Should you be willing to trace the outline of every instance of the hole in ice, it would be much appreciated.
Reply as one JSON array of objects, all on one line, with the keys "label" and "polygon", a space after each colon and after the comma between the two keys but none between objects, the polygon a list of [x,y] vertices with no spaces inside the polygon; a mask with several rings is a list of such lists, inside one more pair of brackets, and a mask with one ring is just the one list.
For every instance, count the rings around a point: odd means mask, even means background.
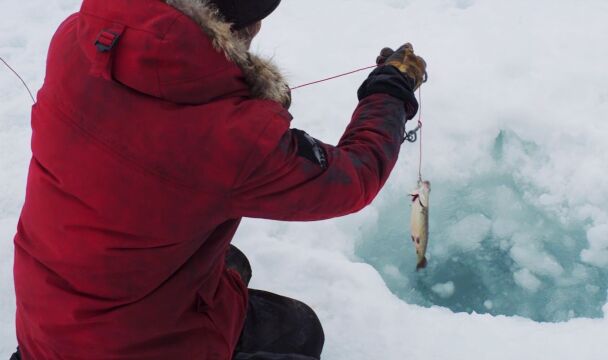
[{"label": "hole in ice", "polygon": [[446,307],[456,312],[473,312],[497,315],[517,315],[544,322],[558,322],[577,317],[602,317],[608,285],[608,270],[592,261],[594,257],[587,248],[602,239],[608,244],[608,229],[593,240],[587,231],[593,225],[588,221],[577,221],[562,222],[557,214],[542,205],[538,200],[543,192],[526,181],[520,170],[523,161],[532,166],[545,164],[547,159],[537,145],[522,140],[512,132],[502,131],[496,138],[491,156],[492,165],[466,183],[454,181],[434,182],[430,213],[430,239],[427,255],[429,264],[427,269],[416,272],[416,253],[409,239],[409,211],[407,194],[383,197],[378,205],[380,213],[377,225],[364,233],[357,249],[357,255],[378,270],[391,290],[401,298],[409,303],[425,306],[437,305]]}]

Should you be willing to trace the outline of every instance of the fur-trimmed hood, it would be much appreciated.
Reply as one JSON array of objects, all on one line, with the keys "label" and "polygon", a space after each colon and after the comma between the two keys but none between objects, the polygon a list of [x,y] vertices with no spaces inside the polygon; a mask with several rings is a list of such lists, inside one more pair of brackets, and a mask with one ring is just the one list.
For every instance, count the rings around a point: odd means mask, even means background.
[{"label": "fur-trimmed hood", "polygon": [[288,108],[291,101],[289,86],[276,66],[270,60],[262,58],[249,52],[247,41],[237,36],[231,29],[232,25],[225,21],[217,9],[206,0],[166,0],[167,4],[177,9],[195,21],[212,41],[214,48],[225,55],[228,60],[236,64],[242,71],[251,93],[254,98],[276,101]]}]

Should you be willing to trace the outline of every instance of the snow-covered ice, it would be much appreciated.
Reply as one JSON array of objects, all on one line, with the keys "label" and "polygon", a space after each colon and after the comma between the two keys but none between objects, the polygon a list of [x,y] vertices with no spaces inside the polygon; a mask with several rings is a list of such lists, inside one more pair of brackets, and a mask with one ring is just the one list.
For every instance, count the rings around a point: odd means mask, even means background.
[{"label": "snow-covered ice", "polygon": [[[394,173],[379,198],[363,212],[340,219],[316,223],[285,223],[246,219],[234,240],[250,257],[255,272],[252,285],[304,300],[318,312],[326,331],[325,360],[402,359],[606,359],[608,264],[608,142],[604,140],[608,131],[608,72],[604,69],[608,53],[608,3],[602,0],[510,0],[284,0],[277,13],[266,21],[253,49],[273,57],[295,85],[372,64],[379,49],[410,41],[429,64],[430,81],[423,87],[424,141],[424,176],[432,181],[429,268],[416,274],[414,250],[408,238],[409,212],[407,194],[416,185],[417,146],[406,144]],[[29,155],[29,96],[10,72],[0,66],[0,240],[0,356],[7,358],[16,345],[14,330],[14,292],[12,282],[12,238],[22,202]],[[0,54],[18,70],[34,91],[42,85],[47,44],[60,21],[79,7],[79,0],[32,0],[17,2],[0,0]],[[356,104],[355,91],[365,76],[365,72],[294,92],[293,125],[330,144],[338,140]]]}]

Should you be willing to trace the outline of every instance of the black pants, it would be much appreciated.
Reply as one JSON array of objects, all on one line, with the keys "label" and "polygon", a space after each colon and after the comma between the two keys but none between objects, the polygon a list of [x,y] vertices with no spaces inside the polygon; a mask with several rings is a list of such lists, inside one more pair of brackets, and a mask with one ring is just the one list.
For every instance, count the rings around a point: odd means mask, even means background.
[{"label": "black pants", "polygon": [[[324,333],[320,321],[312,309],[305,304],[296,300],[260,290],[250,289],[247,315],[244,327],[236,349],[234,360],[314,360],[319,359],[324,343]],[[251,267],[245,255],[235,247],[231,246],[226,260],[227,266],[239,272],[244,282],[248,285],[251,278]]]},{"label": "black pants", "polygon": [[[243,330],[237,346],[233,360],[319,360],[324,343],[324,333],[320,321],[312,309],[303,303],[296,300],[259,290],[250,289],[247,315]],[[252,275],[251,267],[245,255],[232,245],[226,259],[226,265],[239,273],[244,282],[248,285]],[[9,360],[21,360],[18,350]]]}]

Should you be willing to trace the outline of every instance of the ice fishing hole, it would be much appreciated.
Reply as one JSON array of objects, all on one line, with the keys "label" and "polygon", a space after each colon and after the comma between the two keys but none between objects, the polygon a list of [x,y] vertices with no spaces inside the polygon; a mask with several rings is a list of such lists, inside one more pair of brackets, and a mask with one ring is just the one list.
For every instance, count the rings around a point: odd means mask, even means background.
[{"label": "ice fishing hole", "polygon": [[446,181],[433,183],[430,218],[431,238],[428,251],[429,265],[424,271],[415,272],[416,258],[409,234],[409,218],[406,195],[381,197],[378,205],[380,213],[377,226],[365,232],[357,248],[357,255],[377,269],[390,289],[406,302],[423,306],[439,305],[457,312],[488,313],[494,315],[521,316],[542,322],[559,322],[578,317],[598,318],[603,316],[602,308],[606,301],[608,273],[605,269],[582,262],[580,254],[588,245],[586,230],[590,227],[586,222],[563,224],[555,215],[530,201],[530,194],[536,194],[533,184],[523,183],[518,164],[522,161],[544,161],[542,150],[532,143],[524,141],[511,132],[502,131],[497,137],[489,155],[494,163],[487,171],[465,183]]}]

